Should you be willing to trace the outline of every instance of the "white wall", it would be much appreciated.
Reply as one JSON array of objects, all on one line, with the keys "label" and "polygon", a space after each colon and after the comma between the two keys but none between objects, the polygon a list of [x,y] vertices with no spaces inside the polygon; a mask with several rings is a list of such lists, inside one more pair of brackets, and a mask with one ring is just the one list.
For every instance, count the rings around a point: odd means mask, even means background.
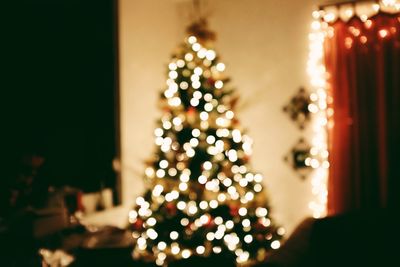
[{"label": "white wall", "polygon": [[[205,10],[212,12],[208,22],[217,35],[216,49],[227,66],[226,72],[232,79],[232,83],[240,93],[243,108],[237,111],[242,124],[248,129],[248,133],[254,140],[252,163],[254,170],[263,172],[273,210],[273,216],[290,231],[306,216],[311,214],[307,203],[312,199],[310,179],[302,181],[284,161],[283,157],[297,141],[302,134],[282,111],[282,107],[300,87],[309,85],[305,71],[308,49],[308,32],[315,0],[210,0],[205,2]],[[153,131],[156,125],[155,120],[162,114],[157,108],[158,94],[166,79],[165,72],[172,50],[183,40],[185,28],[189,22],[188,17],[191,1],[177,0],[120,0],[120,68],[122,168],[123,203],[130,203],[143,190],[141,174],[144,169],[143,161],[149,158],[154,149],[153,140]]]}]

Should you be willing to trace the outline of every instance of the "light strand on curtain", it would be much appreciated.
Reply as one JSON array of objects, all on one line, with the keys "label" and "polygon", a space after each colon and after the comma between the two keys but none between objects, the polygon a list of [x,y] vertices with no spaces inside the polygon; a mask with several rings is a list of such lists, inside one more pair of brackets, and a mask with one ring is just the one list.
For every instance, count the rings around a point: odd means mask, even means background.
[{"label": "light strand on curtain", "polygon": [[[331,118],[333,114],[333,110],[329,107],[333,101],[328,92],[327,75],[324,63],[324,41],[326,37],[332,37],[334,34],[333,28],[328,25],[339,19],[346,21],[350,20],[353,16],[358,16],[360,20],[367,24],[372,22],[368,19],[380,12],[392,14],[400,12],[400,0],[382,0],[380,1],[365,1],[352,3],[338,4],[330,6],[328,5],[318,9],[312,13],[313,19],[309,36],[309,56],[307,64],[307,72],[310,78],[311,87],[313,92],[310,96],[311,102],[309,106],[309,111],[314,114],[312,147],[310,151],[310,156],[306,161],[306,165],[310,166],[315,170],[312,174],[311,183],[313,199],[309,203],[309,208],[311,209],[313,217],[317,218],[326,216],[327,212],[327,205],[328,191],[327,187],[329,172],[328,131],[333,125]],[[381,38],[385,38],[389,32],[385,29],[381,29],[379,32]]]},{"label": "light strand on curtain", "polygon": [[350,3],[348,2],[322,6],[319,10],[320,19],[328,23],[332,23],[339,19],[346,22],[355,16],[357,16],[364,22],[369,18],[375,15],[380,12],[392,14],[400,12],[400,0],[386,0],[376,1],[370,0],[372,1],[363,1]]},{"label": "light strand on curtain", "polygon": [[314,170],[311,175],[312,195],[315,197],[308,203],[314,218],[324,217],[327,212],[327,184],[329,163],[328,158],[328,142],[327,137],[328,115],[332,115],[332,110],[328,108],[328,102],[331,100],[327,93],[326,73],[324,63],[324,51],[323,46],[325,37],[327,33],[326,29],[328,25],[320,20],[320,12],[314,10],[313,15],[314,20],[311,25],[311,31],[309,35],[309,55],[307,65],[307,72],[310,78],[310,82],[312,91],[310,95],[311,103],[308,108],[310,112],[314,114],[312,123],[313,137],[311,142],[312,146],[310,152],[310,157],[306,159],[306,165],[311,166]]}]

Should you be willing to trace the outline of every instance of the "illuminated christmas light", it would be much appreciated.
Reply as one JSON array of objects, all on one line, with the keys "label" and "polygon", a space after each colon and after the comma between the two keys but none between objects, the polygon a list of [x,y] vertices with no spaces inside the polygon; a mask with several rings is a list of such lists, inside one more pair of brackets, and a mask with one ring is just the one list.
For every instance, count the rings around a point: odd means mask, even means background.
[{"label": "illuminated christmas light", "polygon": [[182,68],[185,66],[185,61],[180,59],[181,60],[178,60],[176,64],[177,64],[177,67]]},{"label": "illuminated christmas light", "polygon": [[[157,248],[160,250],[164,250],[166,247],[167,246],[165,242],[162,241],[158,243]],[[166,257],[166,256],[163,252],[163,254],[160,253],[158,257],[161,258],[165,259]],[[162,255],[161,257],[159,256]]]},{"label": "illuminated christmas light", "polygon": [[277,240],[273,241],[271,244],[271,248],[276,249],[278,249],[280,246],[280,242]]},{"label": "illuminated christmas light", "polygon": [[225,64],[223,63],[219,63],[216,65],[216,69],[221,72],[225,70]]},{"label": "illuminated christmas light", "polygon": [[197,42],[197,38],[195,36],[192,36],[188,37],[188,42],[191,44],[193,44]]},{"label": "illuminated christmas light", "polygon": [[176,255],[179,254],[180,250],[179,245],[176,243],[172,243],[171,248],[171,250],[172,254]]},{"label": "illuminated christmas light", "polygon": [[253,241],[253,237],[251,235],[247,235],[244,237],[244,241],[249,244],[250,243]]},{"label": "illuminated christmas light", "polygon": [[173,230],[170,234],[171,241],[172,240],[176,240],[179,236],[178,232],[174,231]]},{"label": "illuminated christmas light", "polygon": [[182,201],[179,201],[177,204],[177,208],[180,210],[184,210],[186,207],[186,203]]},{"label": "illuminated christmas light", "polygon": [[191,251],[187,249],[184,249],[182,252],[182,257],[185,258],[185,259],[190,257],[191,253]]},{"label": "illuminated christmas light", "polygon": [[209,202],[209,206],[214,209],[218,207],[218,201],[214,200],[212,200]]},{"label": "illuminated christmas light", "polygon": [[219,80],[215,82],[215,88],[220,89],[223,87],[223,82]]},{"label": "illuminated christmas light", "polygon": [[[315,218],[326,215],[326,200],[328,172],[326,168],[322,168],[322,165],[320,161],[321,155],[327,151],[327,105],[326,101],[327,97],[326,88],[326,74],[323,55],[324,55],[323,46],[325,37],[328,33],[326,24],[321,23],[320,19],[316,18],[313,22],[311,32],[309,36],[310,44],[309,58],[307,65],[307,71],[309,75],[311,85],[314,91],[310,97],[311,103],[308,107],[309,111],[313,113],[314,117],[312,123],[313,134],[312,145],[310,152],[312,156],[306,160],[306,164],[315,170],[312,174],[312,192],[315,197],[309,204]],[[335,18],[331,12],[330,15],[325,15],[323,19],[327,22],[332,22]],[[345,45],[349,48],[352,44],[353,40],[347,40]],[[316,23],[321,25],[315,28]]]},{"label": "illuminated christmas light", "polygon": [[206,56],[207,50],[205,48],[201,48],[198,52],[197,55],[200,59],[205,58]]},{"label": "illuminated christmas light", "polygon": [[158,236],[157,232],[152,228],[149,228],[146,233],[147,233],[147,235],[150,239],[155,240]]},{"label": "illuminated christmas light", "polygon": [[215,51],[211,50],[208,50],[206,53],[206,58],[211,61],[215,59],[216,55]]},{"label": "illuminated christmas light", "polygon": [[247,209],[245,207],[241,207],[238,212],[239,212],[240,217],[241,216],[243,216],[247,215]]}]

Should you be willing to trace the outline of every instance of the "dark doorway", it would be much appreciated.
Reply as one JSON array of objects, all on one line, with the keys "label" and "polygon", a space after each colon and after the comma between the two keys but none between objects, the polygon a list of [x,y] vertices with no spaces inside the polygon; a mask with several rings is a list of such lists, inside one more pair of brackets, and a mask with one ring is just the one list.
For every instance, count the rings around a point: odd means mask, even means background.
[{"label": "dark doorway", "polygon": [[56,0],[14,0],[11,8],[3,8],[7,21],[5,41],[6,73],[7,87],[3,89],[2,105],[4,109],[2,124],[2,143],[1,154],[4,165],[2,180],[11,179],[15,174],[18,163],[22,157],[33,154],[42,156],[45,160],[43,165],[46,181],[55,186],[70,185],[81,189],[86,192],[96,191],[103,187],[110,187],[116,190],[116,174],[112,167],[113,158],[118,158],[119,142],[117,71],[116,53],[117,49],[116,32],[116,3],[111,0]]}]

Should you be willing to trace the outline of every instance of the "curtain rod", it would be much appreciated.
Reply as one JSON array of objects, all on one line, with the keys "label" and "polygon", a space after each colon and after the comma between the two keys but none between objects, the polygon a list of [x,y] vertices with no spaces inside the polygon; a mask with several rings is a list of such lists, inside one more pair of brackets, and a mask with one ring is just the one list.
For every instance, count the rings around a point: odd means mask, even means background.
[{"label": "curtain rod", "polygon": [[339,6],[347,4],[352,4],[354,5],[358,3],[365,2],[374,2],[379,4],[380,1],[378,0],[349,0],[345,1],[338,2],[323,4],[318,6],[319,11],[320,10],[330,6]]}]

